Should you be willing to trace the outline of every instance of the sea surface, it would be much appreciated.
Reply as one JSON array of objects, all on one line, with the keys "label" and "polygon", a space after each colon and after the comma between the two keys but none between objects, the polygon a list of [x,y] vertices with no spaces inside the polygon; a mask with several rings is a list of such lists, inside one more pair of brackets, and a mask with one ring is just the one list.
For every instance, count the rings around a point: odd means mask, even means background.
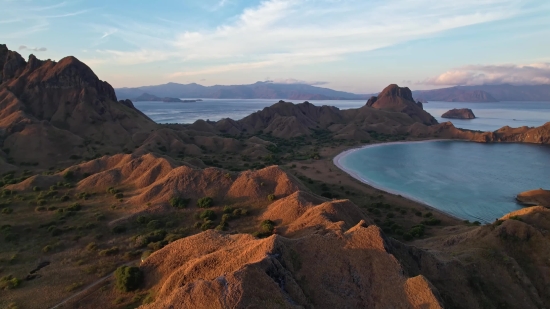
[{"label": "sea surface", "polygon": [[[527,126],[540,126],[550,121],[550,102],[515,102],[511,101],[501,102],[476,103],[458,102],[439,102],[431,101],[428,103],[424,104],[424,109],[437,119],[440,123],[442,122],[451,121],[456,127],[465,129],[487,131],[494,131],[504,126],[516,127]],[[472,120],[450,119],[441,118],[442,114],[453,108],[468,108],[472,110],[477,118]]]},{"label": "sea surface", "polygon": [[[450,102],[430,102],[423,105],[425,110],[431,114],[440,122],[451,121],[456,127],[473,130],[493,131],[507,125],[512,127],[529,126],[539,126],[550,121],[550,102],[502,102],[480,103]],[[136,107],[158,123],[192,123],[199,119],[217,121],[223,118],[228,118],[239,120],[259,110],[277,103],[278,99],[203,99],[203,102],[188,103],[142,102],[133,102]],[[366,100],[311,100],[310,103],[317,105],[332,105],[341,109],[358,108],[365,105]],[[447,111],[454,108],[470,108],[478,118],[471,120],[444,119],[440,116]],[[293,103],[299,103],[304,102],[299,100]]]},{"label": "sea surface", "polygon": [[457,141],[431,141],[424,142],[379,144],[349,151],[334,159],[345,171],[364,182],[389,192],[393,192],[424,203],[459,218],[472,221],[492,222],[510,212],[522,208],[515,200],[516,195],[524,191],[541,188],[550,189],[550,146],[527,144],[505,143],[486,144]]},{"label": "sea surface", "polygon": [[[157,123],[192,123],[200,119],[206,120],[217,121],[226,118],[230,118],[234,120],[239,120],[266,107],[270,106],[278,102],[278,99],[202,99],[202,102],[188,103],[143,102],[134,102],[134,105]],[[366,100],[335,100],[325,101],[309,100],[310,103],[320,106],[325,105],[335,106],[341,109],[358,108],[366,104]],[[303,101],[284,100],[296,103],[302,103]]]}]

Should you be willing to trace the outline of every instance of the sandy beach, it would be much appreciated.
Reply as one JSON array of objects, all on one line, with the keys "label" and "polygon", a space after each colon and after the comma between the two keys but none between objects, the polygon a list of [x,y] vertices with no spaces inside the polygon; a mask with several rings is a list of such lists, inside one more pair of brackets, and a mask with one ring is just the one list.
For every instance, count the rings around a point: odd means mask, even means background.
[{"label": "sandy beach", "polygon": [[435,142],[450,141],[449,139],[438,139],[434,140],[410,141],[393,142],[387,143],[368,144],[363,146],[350,149],[344,151],[340,153],[333,158],[333,164],[341,170],[350,176],[359,181],[369,186],[384,192],[395,195],[400,196],[415,202],[423,205],[443,214],[451,217],[458,220],[464,220],[464,219],[457,217],[438,208],[420,199],[416,198],[404,193],[381,186],[370,181],[360,176],[354,171],[343,166],[341,162],[345,157],[359,150],[376,147],[385,146],[396,144],[410,144],[431,142]]}]

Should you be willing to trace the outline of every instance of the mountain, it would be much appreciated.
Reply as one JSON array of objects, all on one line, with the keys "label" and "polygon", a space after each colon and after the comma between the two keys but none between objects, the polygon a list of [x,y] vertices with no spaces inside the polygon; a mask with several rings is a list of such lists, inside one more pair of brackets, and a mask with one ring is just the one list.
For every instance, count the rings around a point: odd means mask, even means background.
[{"label": "mountain", "polygon": [[414,96],[417,100],[430,101],[468,102],[485,102],[508,101],[550,101],[550,85],[527,85],[519,86],[506,84],[500,85],[461,86],[431,90],[412,91]]},{"label": "mountain", "polygon": [[145,93],[151,94],[160,97],[191,98],[241,99],[282,99],[305,100],[357,99],[367,99],[368,95],[361,95],[302,84],[281,84],[269,82],[256,82],[258,83],[247,85],[234,85],[224,86],[220,85],[210,86],[203,86],[195,83],[189,84],[184,84],[170,83],[161,85],[132,88],[121,88],[115,89],[118,98],[125,99],[134,99]]},{"label": "mountain", "polygon": [[114,89],[107,83],[98,79],[91,69],[74,57],[66,57],[57,62],[49,60],[45,61],[39,60],[32,54],[26,62],[17,52],[8,50],[7,45],[0,45],[0,129],[2,147],[16,162],[33,163],[53,163],[74,156],[88,156],[92,150],[88,145],[93,144],[103,145],[113,152],[122,151],[138,132],[148,132],[158,127],[154,122],[134,107],[131,101],[117,101]]},{"label": "mountain", "polygon": [[415,91],[414,94],[417,99],[423,101],[436,101],[459,102],[497,102],[498,100],[494,98],[491,94],[482,90],[478,90],[462,89],[462,87],[455,87],[451,88],[439,89],[434,90],[424,91]]}]

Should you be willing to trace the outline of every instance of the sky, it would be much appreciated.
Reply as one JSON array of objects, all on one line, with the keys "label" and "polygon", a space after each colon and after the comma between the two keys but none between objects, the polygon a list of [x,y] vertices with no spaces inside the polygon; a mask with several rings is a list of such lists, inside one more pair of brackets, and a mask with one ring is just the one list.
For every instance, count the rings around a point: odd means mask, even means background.
[{"label": "sky", "polygon": [[169,82],[211,85],[247,84],[268,80],[281,83],[302,83],[358,93],[374,93],[393,83],[416,90],[466,85],[509,83],[516,84],[550,84],[550,0],[249,0],[167,0],[163,1],[111,0],[78,1],[30,0],[0,0],[0,43],[26,57],[33,53],[40,59],[58,60],[71,54],[89,65],[99,77],[115,87],[132,87],[161,84]]}]

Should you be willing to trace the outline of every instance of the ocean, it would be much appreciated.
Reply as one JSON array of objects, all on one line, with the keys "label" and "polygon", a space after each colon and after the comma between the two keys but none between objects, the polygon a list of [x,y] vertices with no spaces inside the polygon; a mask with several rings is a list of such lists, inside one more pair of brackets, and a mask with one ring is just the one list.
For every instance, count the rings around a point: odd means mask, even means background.
[{"label": "ocean", "polygon": [[[424,109],[431,114],[440,122],[451,121],[456,127],[473,130],[493,131],[507,125],[512,127],[529,126],[539,126],[550,121],[550,102],[504,102],[482,103],[447,102],[430,102],[423,105]],[[203,99],[203,102],[189,103],[139,102],[133,102],[136,107],[158,123],[192,123],[199,119],[215,121],[225,118],[239,120],[259,110],[277,103],[278,99]],[[341,109],[358,108],[364,106],[366,102],[362,100],[337,100],[323,101],[311,100],[310,103],[317,105],[332,105]],[[440,116],[445,112],[454,108],[470,108],[478,118],[471,120],[444,119]],[[295,104],[303,101],[294,101]]]},{"label": "ocean", "polygon": [[550,146],[510,143],[499,143],[487,144],[459,141],[428,141],[423,142],[377,144],[349,151],[338,156],[335,161],[343,170],[362,181],[380,189],[407,197],[419,201],[459,218],[472,221],[492,222],[510,212],[523,208],[515,200],[516,195],[524,191],[541,188],[550,189]]}]

